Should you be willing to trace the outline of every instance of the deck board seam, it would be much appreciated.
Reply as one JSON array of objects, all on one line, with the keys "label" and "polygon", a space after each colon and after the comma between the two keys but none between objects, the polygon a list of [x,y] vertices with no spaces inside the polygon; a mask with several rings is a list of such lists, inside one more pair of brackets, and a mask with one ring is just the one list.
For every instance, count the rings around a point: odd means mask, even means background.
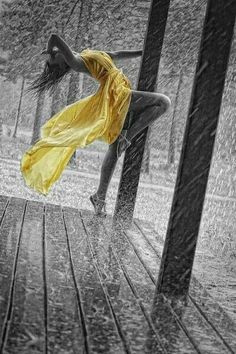
[{"label": "deck board seam", "polygon": [[10,292],[8,298],[8,302],[6,314],[4,320],[1,338],[0,351],[1,354],[2,354],[6,343],[11,318],[13,309],[13,304],[15,287],[16,277],[17,265],[19,254],[21,240],[23,227],[27,204],[28,202],[29,201],[25,200],[24,210],[23,210],[21,223],[20,230],[19,232],[17,241],[15,254],[13,266],[12,276],[10,288]]},{"label": "deck board seam", "polygon": [[120,337],[125,350],[127,354],[131,354],[130,346],[121,328],[121,326],[112,305],[109,294],[108,293],[107,288],[102,279],[100,267],[99,266],[93,251],[86,227],[84,223],[83,217],[80,211],[79,213],[86,236],[91,255],[94,262],[95,267],[97,271],[100,282],[109,307],[116,326],[117,331]]},{"label": "deck board seam", "polygon": [[143,304],[142,300],[137,293],[136,289],[131,280],[125,266],[122,261],[121,261],[117,255],[116,250],[115,252],[112,246],[112,251],[120,267],[121,268],[127,282],[140,308],[143,313],[143,314],[147,321],[150,328],[153,332],[155,335],[157,340],[161,347],[165,354],[166,353],[167,354],[167,352],[164,347],[163,347],[159,336],[157,331],[156,330],[152,321],[147,313],[147,312],[144,305]]},{"label": "deck board seam", "polygon": [[143,260],[140,254],[140,253],[135,246],[128,236],[127,234],[123,229],[123,232],[126,238],[133,249],[133,250],[137,257],[139,261],[140,262],[147,273],[149,277],[153,283],[155,286],[156,284],[156,282],[154,276],[153,276],[151,271],[147,266]]},{"label": "deck board seam", "polygon": [[197,344],[190,334],[189,333],[186,327],[181,320],[174,310],[171,305],[167,300],[167,298],[163,295],[164,298],[169,308],[173,315],[176,319],[179,325],[185,333],[187,337],[188,337],[195,349],[199,354],[200,354],[204,353],[198,348]]},{"label": "deck board seam", "polygon": [[189,294],[188,296],[191,301],[195,307],[196,307],[199,312],[205,319],[208,323],[213,329],[220,338],[221,340],[227,348],[232,354],[236,354],[235,353],[224,338],[214,325],[208,318],[204,313],[200,307],[196,302],[194,298]]},{"label": "deck board seam", "polygon": [[[185,333],[188,338],[194,347],[196,351],[200,354],[202,353],[199,349],[196,342],[195,341],[189,333],[186,327],[179,318],[179,317],[175,312],[169,302],[167,301],[167,304],[170,310],[176,319],[179,325]],[[137,257],[153,283],[156,287],[156,282],[151,272],[143,260],[139,252],[132,242],[128,236],[127,232],[123,230],[124,233],[128,241],[133,248],[134,251]],[[164,296],[165,300],[167,300],[166,298],[165,298]]]},{"label": "deck board seam", "polygon": [[[188,293],[188,297],[193,304],[196,309],[200,315],[200,316],[204,318],[204,319],[210,326],[220,339],[227,348],[232,354],[236,354],[235,353],[224,338],[214,325],[209,319],[207,315],[203,312],[201,308],[196,302],[193,297],[189,294]],[[138,224],[137,220],[134,220],[134,223],[141,233],[144,238],[153,250],[159,259],[161,259],[160,255],[159,254],[155,248],[153,246],[146,236],[140,225]],[[210,295],[207,291],[207,293],[210,298]]]},{"label": "deck board seam", "polygon": [[79,284],[77,282],[75,273],[74,268],[73,260],[71,250],[70,240],[69,239],[68,232],[65,219],[64,210],[62,206],[61,209],[62,215],[66,236],[67,245],[68,249],[70,266],[74,285],[76,296],[79,311],[83,334],[84,336],[84,346],[86,354],[89,354],[90,350],[89,351],[88,336],[88,332],[86,327],[84,310],[83,307],[81,300],[81,293]]},{"label": "deck board seam", "polygon": [[[127,233],[120,223],[120,225],[123,232],[123,233],[132,247],[133,247],[134,252],[136,255],[139,261],[143,266],[143,267],[154,285],[156,286],[156,282],[153,276],[150,271],[141,257],[139,252],[130,239]],[[202,353],[199,349],[195,341],[192,337],[187,330],[187,329],[173,309],[169,303],[167,302],[169,308],[175,317],[179,325],[184,332],[191,343],[195,349],[199,354],[203,354]]]},{"label": "deck board seam", "polygon": [[136,220],[134,220],[134,223],[141,233],[144,238],[153,250],[160,260],[161,260],[161,256],[153,246],[152,244],[147,237],[141,228]]},{"label": "deck board seam", "polygon": [[[130,278],[125,266],[119,257],[114,249],[115,248],[111,246],[112,252],[123,273],[128,284],[136,300],[139,305],[141,310],[147,321],[150,328],[153,332],[154,333],[159,344],[164,353],[168,354],[165,348],[162,344],[161,340],[157,331],[149,315],[148,315],[144,305],[143,304],[142,300],[138,295],[134,285],[133,284],[131,279]],[[103,227],[107,235],[107,231],[105,226],[103,224]]]}]

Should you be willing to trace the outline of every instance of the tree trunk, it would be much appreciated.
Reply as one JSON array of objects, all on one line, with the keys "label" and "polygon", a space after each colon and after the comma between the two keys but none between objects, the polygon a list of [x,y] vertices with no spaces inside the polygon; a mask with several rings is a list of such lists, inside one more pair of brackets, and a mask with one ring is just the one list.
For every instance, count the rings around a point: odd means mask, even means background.
[{"label": "tree trunk", "polygon": [[[82,0],[80,8],[80,12],[79,15],[77,28],[74,45],[75,45],[75,48],[83,46],[82,45],[84,40],[82,35],[81,37],[81,31],[82,27],[81,24],[84,19],[85,21],[87,10],[84,0]],[[72,103],[76,100],[78,87],[78,74],[73,71],[72,71],[69,82],[69,86],[67,98],[67,103],[68,105]],[[79,80],[81,80],[81,74],[83,73],[79,73]],[[83,77],[82,75],[82,79],[83,81]]]},{"label": "tree trunk", "polygon": [[67,103],[68,105],[71,104],[77,100],[77,99],[81,98],[83,89],[84,75],[85,74],[81,73],[72,72],[70,77],[68,94],[67,99]]},{"label": "tree trunk", "polygon": [[43,92],[41,93],[40,93],[38,98],[36,110],[34,123],[33,132],[31,143],[33,145],[34,145],[36,141],[40,138],[40,134],[41,120],[43,108],[45,96],[45,93]]},{"label": "tree trunk", "polygon": [[51,117],[52,117],[57,113],[59,112],[60,108],[62,108],[62,103],[61,90],[60,83],[55,89],[52,96],[51,107]]},{"label": "tree trunk", "polygon": [[25,79],[23,76],[22,81],[21,89],[20,96],[20,97],[18,105],[17,112],[15,120],[15,122],[13,130],[11,137],[16,137],[16,133],[19,120],[21,108],[23,95],[25,83]]},{"label": "tree trunk", "polygon": [[[81,33],[89,33],[89,26],[90,18],[91,14],[92,2],[87,2],[84,0],[82,0],[80,10],[76,35],[75,40],[75,47],[81,48],[88,45],[89,39],[89,35],[85,36],[81,36]],[[72,72],[70,77],[68,94],[67,99],[67,104],[71,104],[71,103],[75,102],[78,95],[78,81],[79,83],[79,95],[81,98],[83,87],[84,77],[81,72],[78,79],[78,74]],[[76,165],[76,150],[70,159],[69,164]]]},{"label": "tree trunk", "polygon": [[179,73],[179,77],[177,90],[174,103],[174,107],[171,124],[169,139],[168,158],[168,165],[174,164],[175,160],[175,152],[176,132],[176,116],[179,99],[180,91],[182,85],[183,77],[183,69],[181,68]]}]

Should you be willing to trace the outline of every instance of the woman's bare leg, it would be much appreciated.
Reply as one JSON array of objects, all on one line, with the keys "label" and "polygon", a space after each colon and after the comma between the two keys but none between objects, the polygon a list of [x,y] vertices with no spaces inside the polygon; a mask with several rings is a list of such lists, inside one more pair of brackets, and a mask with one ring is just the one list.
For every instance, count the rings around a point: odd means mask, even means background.
[{"label": "woman's bare leg", "polygon": [[153,123],[156,119],[162,115],[167,111],[171,104],[170,99],[166,96],[161,94],[139,91],[132,91],[132,98],[131,103],[129,109],[132,111],[140,112],[139,118],[134,122],[133,122],[131,126],[127,132],[126,139],[131,140],[139,133],[144,129]]},{"label": "woman's bare leg", "polygon": [[[142,112],[140,115],[138,120],[132,123],[131,127],[128,129],[126,137],[130,140],[132,139],[140,132],[152,123],[168,109],[170,105],[170,101],[168,97],[164,95],[154,93],[138,91],[132,91],[132,95],[129,110],[132,111],[138,111]],[[117,150],[118,138],[113,144],[109,145],[108,151],[106,153],[102,164],[100,178],[99,186],[96,194],[99,199],[105,200],[108,187],[116,165],[118,159],[117,156]]]},{"label": "woman's bare leg", "polygon": [[108,187],[115,168],[117,161],[118,160],[116,151],[117,147],[117,139],[113,144],[109,145],[109,147],[105,155],[104,159],[102,163],[100,176],[100,180],[98,189],[96,193],[99,199],[105,200]]}]

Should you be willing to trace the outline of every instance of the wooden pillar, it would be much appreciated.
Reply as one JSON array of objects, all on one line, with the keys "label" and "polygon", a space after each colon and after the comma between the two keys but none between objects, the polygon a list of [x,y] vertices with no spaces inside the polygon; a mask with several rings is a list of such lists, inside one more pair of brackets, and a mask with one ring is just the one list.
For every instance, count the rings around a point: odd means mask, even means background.
[{"label": "wooden pillar", "polygon": [[236,0],[208,0],[204,26],[202,36],[188,116],[174,194],[162,259],[156,293],[162,293],[170,297],[185,297],[188,292],[200,223],[215,139],[223,91],[233,33],[236,10]]},{"label": "wooden pillar", "polygon": [[[153,0],[151,4],[148,21],[141,64],[139,75],[137,90],[153,92],[155,89],[162,47],[167,19],[170,0]],[[122,222],[123,226],[129,226],[132,221],[136,198],[144,150],[148,127],[135,137],[135,138],[130,147],[126,150],[119,187],[113,220],[116,225],[117,221]],[[132,121],[136,120],[138,116],[132,113],[131,117]]]}]

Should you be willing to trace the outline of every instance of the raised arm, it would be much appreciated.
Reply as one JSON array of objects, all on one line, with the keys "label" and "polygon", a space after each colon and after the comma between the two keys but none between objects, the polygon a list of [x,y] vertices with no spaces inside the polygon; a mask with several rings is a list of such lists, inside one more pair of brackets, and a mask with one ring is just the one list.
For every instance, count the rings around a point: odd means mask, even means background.
[{"label": "raised arm", "polygon": [[111,56],[112,59],[116,60],[129,59],[141,56],[142,54],[142,50],[123,50],[119,51],[106,51],[107,54]]},{"label": "raised arm", "polygon": [[46,51],[43,51],[50,54],[55,47],[61,52],[67,64],[73,69],[77,71],[81,71],[82,67],[81,66],[81,61],[77,58],[75,54],[67,44],[61,37],[56,34],[51,34],[51,35],[48,41]]}]

